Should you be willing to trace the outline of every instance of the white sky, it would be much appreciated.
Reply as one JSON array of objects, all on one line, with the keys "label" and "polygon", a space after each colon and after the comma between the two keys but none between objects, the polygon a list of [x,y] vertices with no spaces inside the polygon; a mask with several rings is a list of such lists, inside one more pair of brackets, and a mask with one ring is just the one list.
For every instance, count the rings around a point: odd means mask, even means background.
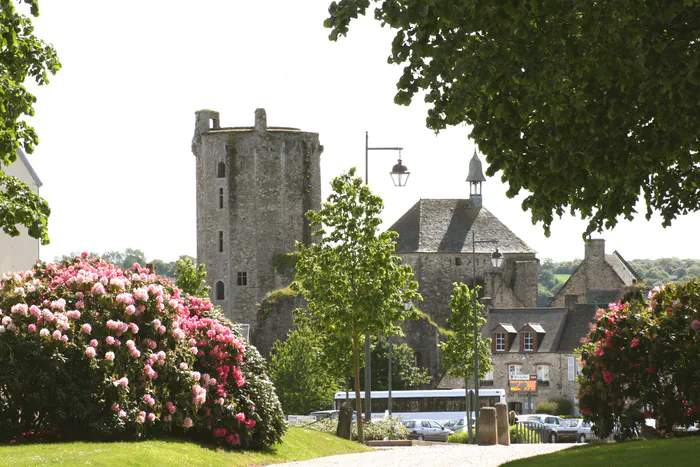
[{"label": "white sky", "polygon": [[[41,17],[35,21],[37,35],[56,47],[64,68],[46,86],[37,89],[34,124],[41,141],[30,160],[44,184],[40,193],[51,203],[50,244],[40,250],[44,261],[72,251],[103,251],[139,248],[151,259],[173,260],[182,254],[196,255],[195,160],[190,150],[195,110],[209,108],[220,112],[222,126],[252,126],[255,108],[265,108],[270,126],[291,126],[318,133],[325,148],[322,158],[323,198],[327,197],[329,180],[354,165],[364,174],[364,132],[369,130],[370,146],[403,146],[403,161],[412,173],[407,188],[394,188],[388,173],[396,160],[395,152],[370,151],[370,185],[385,201],[386,228],[420,198],[468,198],[469,188],[465,181],[474,146],[467,127],[452,128],[437,135],[425,128],[426,105],[419,98],[410,108],[394,105],[395,84],[402,69],[387,63],[393,33],[367,17],[355,22],[348,37],[332,43],[323,24],[331,0],[266,0],[132,1],[44,0],[40,2]],[[522,197],[510,200],[505,195],[506,188],[496,176],[483,184],[484,205],[545,259],[565,260],[583,257],[583,221],[568,217],[555,222],[549,240],[520,207]],[[697,234],[700,227],[699,213],[678,219],[671,228],[662,229],[659,218],[620,223],[612,232],[604,232],[607,252],[618,250],[626,259],[667,257],[700,258]]]}]

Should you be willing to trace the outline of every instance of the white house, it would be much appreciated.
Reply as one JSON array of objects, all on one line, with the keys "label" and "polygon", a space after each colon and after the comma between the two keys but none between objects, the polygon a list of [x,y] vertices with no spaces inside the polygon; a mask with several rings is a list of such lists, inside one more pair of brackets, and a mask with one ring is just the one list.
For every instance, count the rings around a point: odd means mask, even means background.
[{"label": "white house", "polygon": [[[21,233],[18,237],[11,237],[0,230],[0,274],[11,272],[28,270],[38,261],[40,241],[29,236],[27,230],[22,226],[18,226]],[[34,191],[38,193],[42,183],[21,149],[19,150],[17,160],[11,165],[2,169],[6,175],[17,177]]]}]

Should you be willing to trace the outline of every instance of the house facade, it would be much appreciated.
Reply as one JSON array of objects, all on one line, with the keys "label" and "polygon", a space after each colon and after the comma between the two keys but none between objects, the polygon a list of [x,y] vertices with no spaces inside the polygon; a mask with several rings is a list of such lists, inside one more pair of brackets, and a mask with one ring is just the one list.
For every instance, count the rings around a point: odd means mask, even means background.
[{"label": "house facade", "polygon": [[[0,230],[0,274],[19,271],[24,271],[32,268],[39,259],[40,240],[30,237],[26,228],[22,226],[17,226],[20,231],[20,235],[16,237],[11,237]],[[18,153],[17,160],[9,166],[1,168],[7,176],[14,176],[27,185],[33,191],[37,193],[42,185],[41,181],[29,162],[21,148]]]}]

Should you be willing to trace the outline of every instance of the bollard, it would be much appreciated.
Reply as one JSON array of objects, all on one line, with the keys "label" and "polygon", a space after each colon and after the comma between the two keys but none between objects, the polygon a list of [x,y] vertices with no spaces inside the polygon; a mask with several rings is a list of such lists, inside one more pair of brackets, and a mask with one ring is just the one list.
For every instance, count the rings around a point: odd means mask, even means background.
[{"label": "bollard", "polygon": [[497,438],[498,444],[510,446],[510,428],[508,412],[506,403],[500,402],[495,404],[496,414]]},{"label": "bollard", "polygon": [[485,407],[480,410],[479,425],[479,434],[478,445],[496,445],[498,441],[496,426],[496,409],[492,407]]}]

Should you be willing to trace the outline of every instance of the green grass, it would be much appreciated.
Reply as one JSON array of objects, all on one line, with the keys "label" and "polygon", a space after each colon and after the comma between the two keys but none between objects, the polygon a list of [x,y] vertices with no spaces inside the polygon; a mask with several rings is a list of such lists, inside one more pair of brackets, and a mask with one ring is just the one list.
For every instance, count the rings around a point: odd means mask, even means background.
[{"label": "green grass", "polygon": [[150,467],[171,466],[251,466],[309,459],[331,455],[369,451],[371,449],[357,443],[348,441],[313,430],[292,427],[284,436],[282,443],[264,451],[228,451],[179,440],[156,440],[137,442],[79,442],[5,446],[0,447],[0,465],[5,466],[81,465],[102,466],[145,466]]},{"label": "green grass", "polygon": [[685,466],[698,465],[699,461],[698,454],[700,450],[700,437],[694,436],[684,438],[656,440],[638,440],[619,443],[592,443],[553,453],[509,462],[501,465],[511,467],[549,466],[564,467],[583,466],[587,467],[596,466],[634,467],[647,466]]},{"label": "green grass", "polygon": [[554,274],[554,276],[555,278],[563,283],[564,283],[568,280],[571,275],[569,274]]}]

